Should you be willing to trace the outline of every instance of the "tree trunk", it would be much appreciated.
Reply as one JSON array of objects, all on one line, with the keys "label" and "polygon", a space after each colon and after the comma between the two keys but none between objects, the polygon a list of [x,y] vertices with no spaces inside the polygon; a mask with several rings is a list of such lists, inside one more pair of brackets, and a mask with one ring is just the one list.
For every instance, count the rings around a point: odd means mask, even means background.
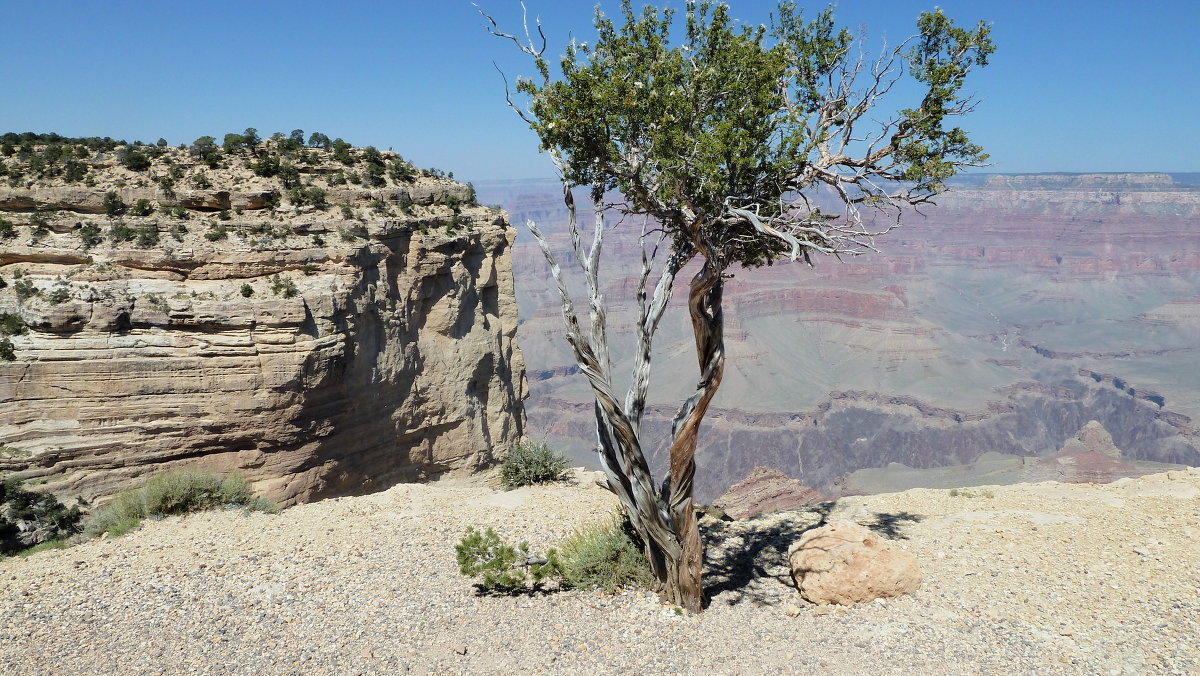
[{"label": "tree trunk", "polygon": [[701,611],[703,602],[702,576],[705,547],[700,536],[693,503],[696,447],[699,427],[722,380],[724,363],[722,297],[723,285],[721,266],[707,258],[705,265],[692,280],[689,292],[689,310],[695,336],[700,372],[700,378],[693,394],[681,407],[674,418],[672,432],[673,441],[670,451],[670,470],[663,492],[674,533],[680,545],[679,558],[673,562],[669,577],[669,596],[672,602],[692,612]]}]

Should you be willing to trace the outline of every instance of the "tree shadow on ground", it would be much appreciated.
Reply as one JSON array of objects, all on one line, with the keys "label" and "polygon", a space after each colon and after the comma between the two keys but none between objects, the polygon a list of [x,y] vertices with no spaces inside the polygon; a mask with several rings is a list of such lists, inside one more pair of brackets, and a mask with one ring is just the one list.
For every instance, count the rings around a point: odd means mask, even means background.
[{"label": "tree shadow on ground", "polygon": [[[735,521],[704,520],[700,526],[707,545],[705,568],[705,603],[775,605],[795,598],[796,592],[787,557],[788,548],[807,531],[827,524],[837,502],[826,502],[798,510]],[[887,539],[907,539],[905,525],[922,521],[922,516],[907,512],[862,514],[862,518],[848,517]]]}]

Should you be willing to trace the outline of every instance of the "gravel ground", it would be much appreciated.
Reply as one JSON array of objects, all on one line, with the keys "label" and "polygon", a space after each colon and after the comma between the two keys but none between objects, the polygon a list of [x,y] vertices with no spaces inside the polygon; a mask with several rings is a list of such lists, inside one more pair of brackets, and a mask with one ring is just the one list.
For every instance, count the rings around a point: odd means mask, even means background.
[{"label": "gravel ground", "polygon": [[[379,494],[302,505],[275,516],[228,511],[160,520],[125,536],[0,562],[0,674],[390,674],[394,673],[709,674],[809,673],[818,674],[1199,674],[1200,661],[1200,468],[1098,486],[1049,483],[977,488],[955,494],[937,489],[844,499],[832,507],[728,523],[708,520],[710,609],[697,616],[676,613],[644,591],[609,596],[571,590],[514,596],[482,596],[456,571],[452,547],[468,525],[491,526],[503,535],[545,549],[582,524],[606,516],[616,503],[582,474],[577,485],[496,492],[484,478],[395,487]],[[912,596],[850,608],[809,606],[791,589],[784,554],[798,533],[823,518],[856,520],[889,535],[920,560],[926,583]]]}]

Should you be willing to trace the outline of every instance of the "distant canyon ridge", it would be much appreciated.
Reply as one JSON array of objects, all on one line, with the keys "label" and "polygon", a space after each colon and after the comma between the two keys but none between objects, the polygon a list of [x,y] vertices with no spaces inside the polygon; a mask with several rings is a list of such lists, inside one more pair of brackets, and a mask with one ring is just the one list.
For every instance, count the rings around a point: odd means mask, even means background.
[{"label": "distant canyon ridge", "polygon": [[[1200,465],[1200,386],[1200,191],[1196,175],[1126,174],[985,175],[960,179],[931,207],[904,219],[904,226],[876,241],[882,253],[844,261],[816,259],[816,269],[793,263],[735,273],[726,290],[727,362],[725,379],[701,435],[696,497],[710,502],[761,465],[828,495],[922,485],[961,485],[1029,479],[1091,480],[1160,468],[1166,464]],[[504,205],[520,233],[513,255],[521,322],[518,333],[530,375],[529,433],[566,449],[580,462],[594,465],[591,394],[568,353],[547,266],[522,225],[531,218],[550,233],[565,269],[571,269],[561,194],[553,181],[479,183],[480,201]],[[677,297],[657,342],[647,440],[666,439],[672,413],[697,376],[685,313]],[[603,276],[618,363],[629,365],[635,288],[641,223],[615,223],[605,245]],[[1082,449],[1068,442],[1111,437],[1111,448]],[[1113,460],[1101,469],[1078,454],[1090,452]],[[1050,469],[1038,458],[1067,458]],[[653,448],[660,470],[666,448]]]}]

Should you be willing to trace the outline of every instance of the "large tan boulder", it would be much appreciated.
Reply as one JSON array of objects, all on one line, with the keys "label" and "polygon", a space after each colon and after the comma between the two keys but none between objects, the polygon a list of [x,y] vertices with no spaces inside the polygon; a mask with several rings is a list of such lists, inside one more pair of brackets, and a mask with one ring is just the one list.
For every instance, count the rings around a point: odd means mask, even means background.
[{"label": "large tan boulder", "polygon": [[880,598],[894,597],[913,592],[920,586],[921,578],[916,559],[907,552],[893,548],[880,537],[865,527],[850,522],[835,522],[807,532],[789,548],[788,555],[796,587],[804,598],[812,603],[850,605]]}]

